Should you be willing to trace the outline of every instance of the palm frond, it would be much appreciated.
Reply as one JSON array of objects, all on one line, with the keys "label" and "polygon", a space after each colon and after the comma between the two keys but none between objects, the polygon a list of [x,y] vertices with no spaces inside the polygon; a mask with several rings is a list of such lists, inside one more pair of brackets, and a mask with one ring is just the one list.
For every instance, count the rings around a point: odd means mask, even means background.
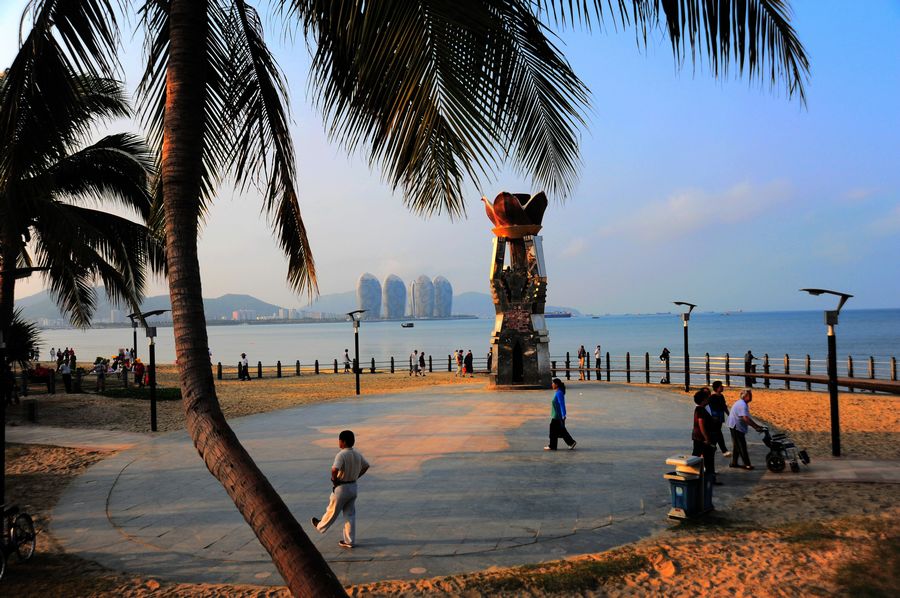
[{"label": "palm frond", "polygon": [[[227,102],[229,90],[229,56],[227,36],[230,22],[227,13],[217,1],[211,0],[207,5],[208,23],[205,63],[204,146],[202,154],[201,189],[198,217],[198,225],[202,224],[208,207],[225,172],[232,154],[231,143],[233,126],[226,118],[229,111]],[[166,71],[168,63],[169,41],[169,2],[165,0],[146,0],[140,10],[141,21],[146,30],[145,52],[147,56],[146,66],[137,91],[139,106],[143,124],[147,131],[150,146],[161,156],[163,137],[163,123],[166,106]]]},{"label": "palm frond", "polygon": [[530,3],[511,0],[421,0],[413,2],[329,2],[325,0],[293,0],[289,13],[299,20],[311,44],[316,47],[311,74],[314,99],[325,116],[330,135],[353,150],[369,145],[370,164],[379,165],[394,188],[403,187],[409,207],[422,214],[446,212],[453,217],[465,212],[461,188],[467,178],[479,185],[481,178],[493,175],[509,155],[543,187],[562,198],[572,190],[577,178],[579,128],[587,101],[587,90],[571,70],[533,14]]},{"label": "palm frond", "polygon": [[274,225],[280,246],[288,258],[288,281],[295,290],[311,295],[317,291],[315,265],[297,199],[295,157],[289,127],[286,83],[279,68],[264,42],[262,24],[256,11],[242,0],[233,0],[228,33],[229,67],[228,119],[234,126],[234,151],[231,162],[236,181],[240,186],[265,180],[264,209]]},{"label": "palm frond", "polygon": [[533,0],[539,15],[547,15],[555,22],[563,24],[583,23],[589,26],[592,14],[599,23],[609,14],[616,15],[623,23],[634,24],[639,40],[646,45],[649,33],[664,26],[679,66],[690,52],[692,63],[697,64],[706,56],[714,76],[728,76],[730,68],[736,67],[739,75],[746,73],[750,79],[766,83],[773,89],[785,85],[789,97],[797,96],[804,105],[806,101],[806,84],[809,74],[809,61],[802,43],[790,22],[791,12],[788,0],[631,0],[629,8],[627,0],[581,0]]},{"label": "palm frond", "polygon": [[113,200],[124,208],[133,211],[145,221],[150,218],[152,202],[149,179],[153,175],[156,162],[143,140],[135,135],[122,133],[106,136],[97,142],[64,158],[47,170],[44,176],[52,179],[52,186],[57,197],[65,196],[73,201],[91,199],[98,203]]},{"label": "palm frond", "polygon": [[35,324],[24,319],[20,309],[13,312],[12,320],[7,330],[6,339],[6,356],[9,362],[16,363],[23,369],[27,369],[31,363],[31,356],[37,353],[41,340],[40,332]]},{"label": "palm frond", "polygon": [[[115,11],[124,7],[123,2],[106,0],[30,0],[23,15],[22,24],[27,21],[26,14],[30,11],[32,15],[32,31],[38,32],[40,38],[32,41],[38,44],[52,37],[60,39],[65,50],[63,55],[68,70],[100,77],[114,77],[119,71],[117,51],[119,40],[119,31]],[[45,48],[36,47],[31,50],[35,55],[46,52]]]},{"label": "palm frond", "polygon": [[50,292],[75,325],[81,327],[89,325],[96,305],[95,283],[102,283],[108,296],[115,303],[139,310],[146,282],[144,264],[159,259],[159,241],[142,225],[109,213],[57,202],[42,203],[36,219],[34,240],[35,252],[38,264],[49,267],[46,277],[50,283]]}]

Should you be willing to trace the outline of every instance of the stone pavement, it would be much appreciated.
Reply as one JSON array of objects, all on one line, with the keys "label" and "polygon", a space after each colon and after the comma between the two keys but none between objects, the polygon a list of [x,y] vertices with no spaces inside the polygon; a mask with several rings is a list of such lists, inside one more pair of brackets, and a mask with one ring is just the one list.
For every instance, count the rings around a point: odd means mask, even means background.
[{"label": "stone pavement", "polygon": [[[493,393],[480,386],[437,387],[415,394],[367,396],[232,420],[237,434],[345,584],[387,579],[427,577],[557,559],[570,555],[600,551],[637,540],[666,527],[670,500],[664,459],[690,450],[692,401],[668,391],[627,386],[572,383],[567,394],[568,426],[579,445],[575,451],[546,452],[550,391]],[[53,514],[52,528],[67,550],[111,568],[175,581],[231,583],[282,583],[270,560],[217,481],[208,474],[184,432],[156,436],[93,466],[69,486]],[[373,465],[359,485],[357,547],[348,551],[338,547],[340,521],[324,537],[311,530],[309,516],[321,516],[330,492],[329,473],[340,429],[354,429],[358,448]],[[719,457],[722,486],[716,488],[715,504],[720,510],[750,489],[764,472],[733,470]],[[762,464],[765,449],[758,440],[750,437],[752,458]]]}]

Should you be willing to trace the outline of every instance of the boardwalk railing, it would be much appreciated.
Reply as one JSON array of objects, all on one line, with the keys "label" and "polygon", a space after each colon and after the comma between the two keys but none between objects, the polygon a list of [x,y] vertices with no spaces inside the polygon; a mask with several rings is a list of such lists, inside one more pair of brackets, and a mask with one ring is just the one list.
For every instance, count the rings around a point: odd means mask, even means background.
[{"label": "boardwalk railing", "polygon": [[[827,382],[827,361],[806,355],[795,357],[784,355],[773,357],[765,354],[755,362],[755,372],[745,372],[743,357],[707,355],[691,356],[690,371],[692,386],[710,385],[714,380],[720,380],[727,386],[761,386],[766,388],[787,389],[825,390]],[[552,375],[568,380],[577,379],[613,382],[680,385],[684,383],[684,358],[671,354],[666,362],[648,353],[615,355],[605,352],[598,361],[588,354],[583,369],[571,353],[551,357]],[[848,356],[838,361],[838,385],[852,392],[857,389],[900,394],[896,358],[870,356],[863,358]],[[248,366],[250,378],[278,378],[294,376],[352,373],[356,367],[352,360],[347,368],[341,358],[302,363],[298,360],[265,364],[257,362]],[[360,364],[360,374],[408,374],[410,370],[410,357],[391,357],[385,358],[365,357]],[[426,355],[425,373],[457,371],[456,360],[451,356]],[[236,380],[239,376],[239,366],[218,362],[212,365],[218,380]],[[484,373],[488,370],[486,357],[474,357],[473,364],[476,373]],[[106,378],[107,385],[129,384],[129,380],[109,373]],[[47,386],[51,393],[55,390],[52,379]]]},{"label": "boardwalk railing", "polygon": [[[769,388],[824,390],[827,383],[827,359],[814,359],[807,354],[798,359],[786,354],[775,360],[767,354],[755,361],[751,372],[745,372],[743,355],[736,359],[728,354],[713,357],[708,354],[691,357],[690,370],[692,386],[710,385],[713,380],[720,380],[727,386],[761,386]],[[606,353],[592,363],[592,357],[588,356],[583,367],[569,354],[554,357],[550,360],[553,376],[575,379],[627,382],[684,384],[684,356],[670,355],[668,360],[663,361],[647,353],[636,355],[628,354],[617,356]],[[870,357],[859,359],[849,356],[838,363],[838,385],[852,392],[857,389],[900,394],[900,384],[897,380],[897,365],[895,357]]]}]

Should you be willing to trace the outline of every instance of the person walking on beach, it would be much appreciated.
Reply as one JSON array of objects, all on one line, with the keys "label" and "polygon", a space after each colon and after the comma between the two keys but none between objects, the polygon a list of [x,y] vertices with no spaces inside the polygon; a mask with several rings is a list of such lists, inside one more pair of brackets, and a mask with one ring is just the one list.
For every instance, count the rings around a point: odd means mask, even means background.
[{"label": "person walking on beach", "polygon": [[59,373],[62,374],[62,378],[63,384],[66,388],[66,394],[72,392],[72,370],[69,366],[69,364],[64,361],[59,367]]},{"label": "person walking on beach", "polygon": [[693,417],[692,439],[693,443],[692,455],[703,457],[705,473],[711,476],[715,485],[722,485],[716,480],[715,463],[716,439],[715,424],[713,416],[706,410],[711,394],[709,389],[704,387],[694,394],[695,407]]},{"label": "person walking on beach", "polygon": [[138,387],[144,387],[144,382],[145,366],[140,360],[136,358],[134,362],[133,370],[135,382],[137,383]]},{"label": "person walking on beach", "polygon": [[418,369],[419,367],[418,354],[418,350],[414,350],[414,352],[410,354],[409,361],[410,359],[409,368],[409,375],[411,376],[416,375],[417,377],[419,373]]},{"label": "person walking on beach", "polygon": [[551,404],[551,418],[549,432],[549,436],[550,440],[549,445],[544,447],[544,450],[556,451],[558,444],[558,438],[562,438],[571,451],[575,448],[576,442],[566,429],[565,422],[567,414],[565,403],[565,384],[558,378],[554,378],[552,382],[552,388],[555,392]]},{"label": "person walking on beach", "polygon": [[348,349],[345,348],[345,350],[343,358],[344,369],[344,373],[350,373],[350,368],[351,360],[349,354]]},{"label": "person walking on beach", "polygon": [[419,353],[419,361],[418,365],[419,367],[419,371],[423,377],[425,376],[426,366],[426,362],[425,357],[424,350]]},{"label": "person walking on beach", "polygon": [[492,367],[493,355],[492,348],[489,348],[489,351],[487,352],[486,359],[486,369],[488,373],[492,373]]},{"label": "person walking on beach", "polygon": [[464,358],[464,367],[465,373],[469,375],[469,377],[474,377],[474,367],[473,363],[474,357],[472,352],[470,348],[467,352]]},{"label": "person walking on beach", "polygon": [[464,357],[462,349],[458,349],[455,353],[456,367],[457,365],[456,376],[459,377],[463,377],[463,361]]},{"label": "person walking on beach", "polygon": [[708,404],[706,408],[715,421],[715,441],[721,450],[724,457],[730,457],[731,455],[726,446],[722,429],[729,411],[723,393],[723,385],[721,381],[717,380],[712,383],[712,393],[709,398]]},{"label": "person walking on beach", "polygon": [[594,352],[595,362],[595,366],[597,373],[597,379],[600,380],[601,362],[601,358],[602,354],[601,349],[601,345],[598,344]]},{"label": "person walking on beach", "polygon": [[354,450],[355,436],[351,430],[340,431],[338,443],[340,450],[335,457],[331,470],[331,480],[333,487],[327,508],[321,519],[314,517],[310,520],[312,525],[319,533],[324,534],[329,529],[336,519],[339,512],[343,513],[345,521],[342,537],[338,544],[343,548],[351,548],[355,545],[356,533],[355,503],[358,495],[357,486],[357,480],[367,472],[370,466],[362,454]]},{"label": "person walking on beach", "polygon": [[580,375],[579,380],[585,380],[585,363],[587,355],[584,345],[581,345],[579,349],[577,354],[579,365],[579,373]]},{"label": "person walking on beach", "polygon": [[241,360],[239,363],[239,380],[243,380],[248,381],[250,380],[248,359],[247,358],[246,353],[241,353]]},{"label": "person walking on beach", "polygon": [[[759,432],[763,429],[750,417],[749,404],[752,400],[752,390],[746,387],[741,393],[739,398],[732,406],[726,423],[730,429],[733,447],[730,465],[733,468],[739,467],[750,470],[755,469],[750,462],[746,441],[746,434],[749,426]],[[738,461],[743,462],[739,466]]]}]

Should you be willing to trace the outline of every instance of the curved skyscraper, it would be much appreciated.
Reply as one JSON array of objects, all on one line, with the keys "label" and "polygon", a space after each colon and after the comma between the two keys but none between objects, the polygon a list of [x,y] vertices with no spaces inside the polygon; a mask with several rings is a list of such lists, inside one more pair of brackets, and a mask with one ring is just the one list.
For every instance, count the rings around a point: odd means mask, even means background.
[{"label": "curved skyscraper", "polygon": [[388,318],[403,318],[406,310],[407,296],[406,286],[402,280],[394,274],[390,274],[385,279],[382,288],[383,317]]},{"label": "curved skyscraper", "polygon": [[377,278],[371,274],[366,273],[359,277],[357,288],[357,296],[359,309],[367,310],[363,316],[372,319],[376,319],[380,317],[381,313],[381,308],[382,290],[381,285]]},{"label": "curved skyscraper", "polygon": [[451,316],[452,310],[452,304],[453,292],[451,283],[444,276],[438,276],[433,279],[434,293],[434,307],[433,316],[442,318]]},{"label": "curved skyscraper", "polygon": [[421,275],[414,281],[414,298],[415,310],[414,317],[421,318],[428,318],[433,316],[435,300],[435,292],[434,285],[429,277]]}]

